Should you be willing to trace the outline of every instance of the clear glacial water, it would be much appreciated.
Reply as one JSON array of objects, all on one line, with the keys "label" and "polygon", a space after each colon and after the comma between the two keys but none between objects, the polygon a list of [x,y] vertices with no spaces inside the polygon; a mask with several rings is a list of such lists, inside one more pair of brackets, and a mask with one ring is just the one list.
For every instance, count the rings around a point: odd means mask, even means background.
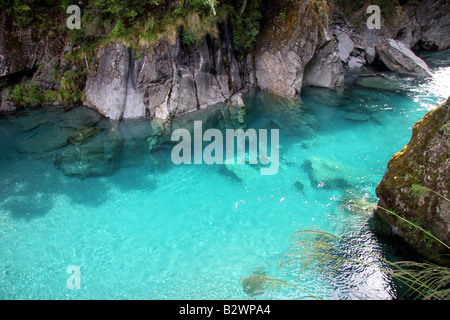
[{"label": "clear glacial water", "polygon": [[[412,126],[429,110],[450,96],[450,58],[448,53],[424,55],[436,75],[430,79],[386,75],[392,81],[389,90],[369,89],[353,83],[356,77],[349,77],[347,89],[343,92],[318,89],[306,89],[302,96],[305,106],[318,119],[312,134],[300,133],[280,122],[280,170],[276,176],[259,176],[243,181],[237,180],[221,166],[194,165],[176,166],[170,163],[170,150],[157,151],[164,165],[155,168],[154,164],[145,160],[137,165],[124,166],[110,177],[80,179],[66,176],[54,167],[52,161],[17,158],[16,146],[25,138],[10,118],[0,118],[0,299],[251,299],[242,288],[241,278],[261,269],[269,275],[290,281],[325,299],[392,299],[400,296],[390,276],[373,268],[358,266],[345,268],[332,283],[310,277],[296,278],[283,269],[277,270],[277,263],[290,246],[288,240],[294,231],[316,227],[340,236],[348,237],[383,257],[388,249],[368,226],[369,215],[353,213],[342,209],[342,203],[349,195],[376,203],[375,189],[385,173],[387,161],[410,140]],[[328,189],[312,184],[302,163],[311,158],[334,163],[345,170],[350,186]],[[248,127],[258,127],[272,118],[271,100],[256,96],[245,99],[249,108]],[[66,283],[69,274],[65,272],[70,265],[79,266],[81,271],[81,290],[68,290]],[[259,299],[294,299],[304,294],[294,290],[283,289],[255,297]]]}]

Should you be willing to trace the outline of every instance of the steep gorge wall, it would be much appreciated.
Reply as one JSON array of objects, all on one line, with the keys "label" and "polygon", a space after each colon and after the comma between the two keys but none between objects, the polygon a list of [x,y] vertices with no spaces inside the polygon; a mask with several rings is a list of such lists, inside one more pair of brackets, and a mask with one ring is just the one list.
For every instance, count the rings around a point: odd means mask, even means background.
[{"label": "steep gorge wall", "polygon": [[342,65],[338,59],[336,42],[330,32],[331,9],[326,2],[302,1],[295,1],[290,3],[283,9],[286,14],[285,20],[278,13],[281,9],[276,10],[272,9],[269,13],[275,11],[275,14],[266,16],[266,21],[255,48],[254,59],[255,63],[256,83],[261,89],[292,100],[299,94],[304,84],[322,86],[331,88],[342,85],[344,77]]},{"label": "steep gorge wall", "polygon": [[[215,39],[208,37],[199,45],[188,47],[183,44],[180,35],[172,44],[164,41],[153,47],[145,49],[141,58],[136,60],[127,48],[119,44],[98,51],[95,57],[94,64],[99,66],[89,74],[86,89],[86,105],[115,120],[123,118],[135,118],[150,116],[165,120],[230,100],[235,93],[251,86],[257,86],[266,91],[291,100],[299,95],[304,84],[329,87],[342,86],[344,78],[343,67],[338,58],[336,42],[329,32],[330,26],[329,19],[330,9],[327,5],[319,6],[314,2],[292,1],[283,9],[290,13],[285,20],[278,15],[280,8],[273,4],[266,7],[267,16],[254,51],[239,62],[239,58],[233,49],[232,32],[229,25],[221,25],[219,37]],[[322,9],[325,13],[318,16]]]},{"label": "steep gorge wall", "polygon": [[333,14],[332,33],[338,43],[339,55],[346,69],[358,69],[365,66],[376,65],[380,62],[378,58],[377,48],[388,39],[392,39],[401,42],[408,48],[412,50],[421,49],[435,51],[442,51],[450,48],[450,7],[449,0],[425,0],[416,5],[393,6],[382,16],[380,29],[368,29],[366,20],[369,16],[366,12],[367,6],[348,15],[344,14],[345,8],[335,7]]},{"label": "steep gorge wall", "polygon": [[136,59],[130,49],[119,43],[97,51],[93,62],[95,67],[90,70],[86,86],[86,105],[97,110],[102,114],[114,120],[129,118],[155,117],[165,120],[199,110],[218,103],[222,103],[231,98],[235,93],[244,88],[244,80],[241,76],[240,69],[232,47],[231,32],[228,26],[222,25],[220,29],[220,35],[216,40],[208,37],[199,45],[188,47],[182,43],[181,36],[177,37],[173,43],[162,41],[156,45],[146,48],[139,59]]},{"label": "steep gorge wall", "polygon": [[[382,18],[382,30],[369,30],[366,25],[367,14],[362,9],[347,17],[332,1],[264,1],[262,26],[256,45],[243,57],[234,51],[231,26],[225,23],[219,26],[219,34],[215,38],[208,36],[199,44],[187,46],[181,41],[181,31],[172,43],[165,40],[147,47],[137,57],[127,46],[116,42],[96,50],[92,59],[85,62],[89,66],[84,93],[86,105],[111,119],[155,117],[165,120],[231,100],[234,94],[253,86],[288,99],[296,99],[304,86],[317,86],[331,88],[342,86],[346,69],[358,69],[379,63],[379,46],[385,39],[392,39],[403,42],[409,49],[421,48],[441,50],[449,48],[450,12],[448,1],[444,0],[435,1],[425,0],[418,5],[397,7],[387,18]],[[69,34],[58,34],[37,35],[31,28],[12,32],[10,18],[3,11],[0,17],[3,28],[0,32],[0,69],[1,111],[14,111],[14,104],[6,98],[10,89],[5,86],[23,82],[27,80],[38,84],[42,92],[52,87],[51,73],[55,65],[59,71],[73,69],[71,62],[61,58],[72,48]]]}]

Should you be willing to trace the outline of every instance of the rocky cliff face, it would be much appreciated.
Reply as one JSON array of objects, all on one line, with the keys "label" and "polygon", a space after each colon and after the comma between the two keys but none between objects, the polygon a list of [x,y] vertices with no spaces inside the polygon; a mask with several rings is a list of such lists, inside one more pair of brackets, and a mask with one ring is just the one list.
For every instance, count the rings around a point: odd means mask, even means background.
[{"label": "rocky cliff face", "polygon": [[94,65],[89,74],[86,87],[86,105],[97,110],[107,117],[114,120],[140,118],[147,116],[155,117],[165,120],[199,110],[218,103],[222,103],[231,98],[238,91],[243,88],[243,81],[233,49],[230,30],[227,26],[221,26],[219,39],[206,38],[202,44],[189,47],[182,44],[181,37],[177,37],[174,43],[163,41],[156,45],[145,49],[141,57],[136,59],[130,49],[119,43],[107,48],[98,49],[94,59]]},{"label": "rocky cliff face", "polygon": [[292,1],[285,10],[288,14],[286,20],[277,15],[269,16],[259,38],[254,55],[256,79],[257,84],[261,89],[286,98],[292,99],[301,92],[303,84],[329,87],[342,86],[344,77],[342,65],[338,59],[336,42],[329,32],[330,27],[329,18],[331,10],[325,2],[318,3],[314,2]]},{"label": "rocky cliff face", "polygon": [[[344,79],[344,69],[354,70],[368,66],[382,64],[394,71],[428,74],[427,66],[409,50],[420,48],[432,50],[443,50],[450,47],[450,7],[447,0],[432,1],[426,0],[417,5],[398,6],[383,19],[381,30],[369,30],[366,25],[367,14],[361,9],[348,17],[337,7],[326,1],[265,1],[263,25],[255,47],[244,57],[238,57],[234,51],[231,26],[225,23],[219,26],[218,38],[206,37],[202,43],[188,47],[182,43],[180,34],[173,42],[164,41],[149,46],[137,56],[128,48],[120,43],[113,43],[106,47],[98,48],[92,60],[86,62],[89,67],[84,93],[86,105],[112,120],[154,117],[166,120],[230,100],[235,93],[253,86],[288,99],[294,99],[306,85],[330,88],[342,86]],[[55,64],[60,73],[74,68],[69,61],[63,61],[62,56],[72,47],[68,34],[36,35],[30,28],[17,32],[12,30],[10,19],[3,10],[0,20],[3,27],[0,31],[0,69],[1,111],[14,111],[14,103],[8,100],[8,91],[5,87],[31,79],[44,91],[54,86],[50,74]]]},{"label": "rocky cliff face", "polygon": [[52,64],[60,62],[63,54],[67,48],[65,42],[58,39],[56,34],[38,36],[31,27],[20,30],[21,31],[14,30],[12,23],[13,17],[9,17],[4,10],[0,15],[0,111],[14,111],[15,107],[11,101],[7,101],[7,96],[8,90],[4,90],[5,87],[19,83],[27,79],[39,84],[43,91],[50,88],[52,80],[49,75],[52,69]]},{"label": "rocky cliff face", "polygon": [[[436,51],[444,50],[450,48],[450,40],[448,36],[450,29],[450,6],[447,0],[425,0],[416,5],[408,5],[393,7],[381,17],[381,29],[368,29],[366,8],[354,12],[348,16],[344,14],[342,8],[336,7],[333,12],[332,32],[338,43],[338,52],[344,67],[348,69],[357,69],[382,62],[391,71],[424,74],[420,59],[416,61],[419,65],[411,64],[411,60],[416,60],[415,55],[407,52],[408,48],[412,50],[422,49]],[[386,63],[387,59],[380,60],[380,52],[396,51],[398,46],[404,46],[402,56],[397,59],[395,64]],[[406,65],[397,63],[410,54],[410,58],[406,60]]]},{"label": "rocky cliff face", "polygon": [[[386,174],[376,191],[380,200],[378,205],[396,213],[430,232],[445,243],[450,245],[450,115],[450,97],[446,103],[431,111],[420,121],[414,126],[412,138],[408,145],[393,157],[389,163]],[[418,229],[412,227],[384,210],[380,209],[377,214],[391,226],[392,230],[402,238],[420,253],[430,258],[434,258],[444,254],[449,254],[448,250]],[[426,191],[423,187],[427,188],[431,191],[418,193],[416,189],[420,188]],[[450,263],[450,258],[440,258],[441,262]]]}]

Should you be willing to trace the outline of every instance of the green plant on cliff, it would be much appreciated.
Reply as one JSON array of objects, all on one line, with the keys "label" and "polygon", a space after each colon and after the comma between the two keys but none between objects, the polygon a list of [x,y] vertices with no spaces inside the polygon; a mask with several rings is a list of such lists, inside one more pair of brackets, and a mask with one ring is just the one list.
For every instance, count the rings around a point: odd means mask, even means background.
[{"label": "green plant on cliff", "polygon": [[110,35],[115,38],[118,38],[125,35],[125,26],[122,20],[120,19],[119,19],[112,30]]},{"label": "green plant on cliff", "polygon": [[45,103],[50,104],[56,102],[58,98],[58,92],[54,90],[46,90],[44,93],[44,98],[43,98]]},{"label": "green plant on cliff", "polygon": [[233,32],[233,36],[234,46],[236,50],[240,52],[247,51],[255,42],[258,35],[260,31],[260,22],[262,18],[261,8],[261,4],[260,0],[249,0],[244,8],[239,11],[235,10],[233,14],[231,19]]},{"label": "green plant on cliff", "polygon": [[30,84],[19,84],[14,86],[12,90],[9,91],[7,99],[12,102],[17,107],[26,107],[31,104],[32,105],[38,105],[44,103],[44,97],[42,94],[38,83],[34,83]]},{"label": "green plant on cliff", "polygon": [[44,102],[44,98],[40,90],[39,84],[37,83],[32,83],[34,84],[30,85],[29,90],[30,103],[39,105],[43,103]]},{"label": "green plant on cliff", "polygon": [[[69,0],[60,1],[56,0],[5,0],[0,5],[0,9],[4,10],[11,18],[12,24],[16,30],[31,27],[39,37],[54,37],[64,46],[64,37],[70,38],[73,51],[79,51],[85,48],[97,48],[110,43],[119,41],[135,51],[158,42],[162,39],[172,43],[176,40],[179,31],[183,30],[182,39],[185,44],[192,45],[201,42],[207,34],[213,38],[218,35],[218,24],[231,22],[233,30],[235,49],[242,52],[249,49],[255,41],[259,31],[259,21],[262,17],[261,10],[261,0],[181,0],[177,1],[159,0],[90,0],[74,3]],[[66,12],[67,6],[74,4],[80,5],[82,14],[81,21],[82,29],[68,30],[65,26]]]},{"label": "green plant on cliff", "polygon": [[12,101],[15,106],[27,106],[29,102],[28,95],[27,91],[24,86],[20,85],[16,85],[13,89],[9,91],[7,100]]},{"label": "green plant on cliff", "polygon": [[74,105],[80,103],[84,101],[84,86],[85,70],[78,70],[72,71],[73,70],[66,71],[61,79],[60,88],[58,95],[59,99],[65,106],[69,106]]}]

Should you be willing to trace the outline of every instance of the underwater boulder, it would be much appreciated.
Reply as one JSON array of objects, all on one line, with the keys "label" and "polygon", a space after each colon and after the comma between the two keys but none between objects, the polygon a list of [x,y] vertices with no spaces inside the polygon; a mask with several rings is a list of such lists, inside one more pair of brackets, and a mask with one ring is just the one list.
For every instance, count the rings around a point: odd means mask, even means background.
[{"label": "underwater boulder", "polygon": [[101,115],[95,111],[84,107],[78,107],[67,112],[62,113],[57,117],[56,121],[57,121],[56,125],[60,127],[70,128],[77,129],[85,127],[89,127],[94,125],[101,119]]},{"label": "underwater boulder", "polygon": [[234,95],[230,98],[228,110],[229,115],[232,126],[236,128],[244,128],[245,126],[246,106],[242,98],[242,95],[243,94],[239,93]]},{"label": "underwater boulder", "polygon": [[47,106],[39,108],[28,108],[24,110],[19,111],[13,121],[18,124],[21,132],[28,132],[32,131],[42,125],[51,124],[55,122],[59,114],[63,112],[64,110],[62,106]]},{"label": "underwater boulder", "polygon": [[114,124],[106,134],[101,134],[84,144],[67,148],[57,155],[54,163],[57,168],[63,171],[65,175],[83,178],[103,176],[112,174],[119,168],[121,152],[123,145],[123,137],[117,124]]},{"label": "underwater boulder", "polygon": [[235,177],[236,178],[245,185],[247,185],[252,181],[259,179],[261,175],[259,170],[258,170],[254,167],[252,165],[246,164],[229,164],[225,163],[224,167],[228,173]]},{"label": "underwater boulder", "polygon": [[294,185],[297,191],[298,191],[302,194],[304,195],[305,193],[305,187],[303,183],[299,181],[296,181]]},{"label": "underwater boulder", "polygon": [[356,83],[360,86],[367,88],[392,91],[396,91],[400,89],[400,88],[397,84],[397,83],[385,77],[381,76],[375,76],[371,77],[363,77],[357,80]]},{"label": "underwater boulder", "polygon": [[371,114],[364,113],[360,112],[346,112],[343,114],[343,118],[354,122],[364,122],[372,120],[372,118]]},{"label": "underwater boulder", "polygon": [[91,139],[99,134],[104,130],[103,128],[95,127],[83,127],[76,131],[76,133],[68,137],[69,142],[76,146],[78,146],[87,142]]},{"label": "underwater boulder", "polygon": [[17,150],[19,153],[34,154],[39,154],[57,150],[67,146],[68,142],[68,138],[75,133],[75,130],[69,128],[53,127],[42,127],[31,135],[29,138],[23,141],[18,145]]},{"label": "underwater boulder", "polygon": [[321,188],[334,190],[345,189],[352,185],[349,179],[349,174],[341,163],[334,162],[330,160],[316,157],[312,157],[304,162],[301,168],[306,171],[310,179],[312,187]]},{"label": "underwater boulder", "polygon": [[60,107],[46,107],[46,108],[31,111],[26,113],[17,120],[22,132],[30,132],[29,136],[17,146],[18,153],[37,154],[42,154],[61,149],[67,146],[70,142],[74,144],[80,144],[85,142],[99,133],[102,130],[93,126],[100,120],[101,116],[96,112],[83,107],[79,107],[67,112]]}]

